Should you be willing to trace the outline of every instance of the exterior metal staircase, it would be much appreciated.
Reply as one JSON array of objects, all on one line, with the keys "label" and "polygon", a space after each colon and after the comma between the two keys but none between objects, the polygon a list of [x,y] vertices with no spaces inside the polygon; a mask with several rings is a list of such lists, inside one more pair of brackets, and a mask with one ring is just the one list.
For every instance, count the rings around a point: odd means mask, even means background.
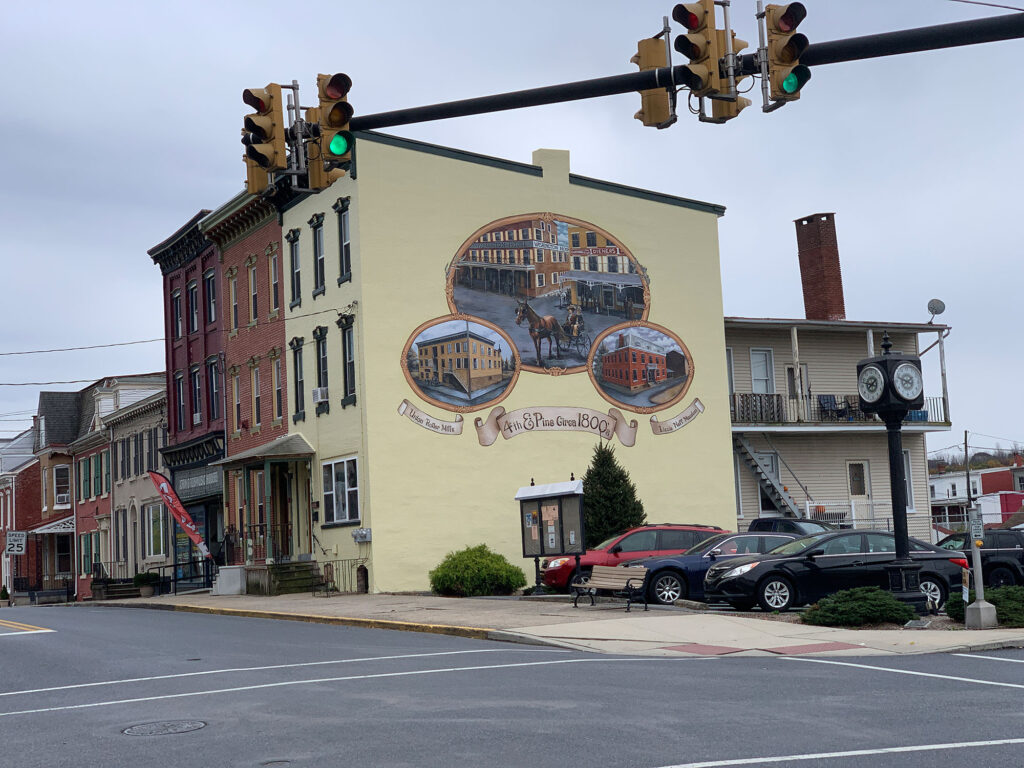
[{"label": "exterior metal staircase", "polygon": [[795,502],[781,484],[757,458],[753,450],[743,437],[739,435],[734,435],[733,443],[735,451],[746,465],[757,481],[759,486],[785,516],[802,517],[801,513]]}]

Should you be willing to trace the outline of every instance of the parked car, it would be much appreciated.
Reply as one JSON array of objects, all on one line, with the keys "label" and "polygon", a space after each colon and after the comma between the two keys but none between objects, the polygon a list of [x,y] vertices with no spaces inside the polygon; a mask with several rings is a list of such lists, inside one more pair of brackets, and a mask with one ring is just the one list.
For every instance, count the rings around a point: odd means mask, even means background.
[{"label": "parked car", "polygon": [[704,596],[703,585],[706,572],[712,565],[750,554],[764,553],[798,537],[792,534],[740,533],[722,533],[705,540],[681,554],[633,560],[624,564],[628,566],[645,566],[648,570],[646,586],[649,602],[669,605],[680,599],[702,600]]},{"label": "parked car", "polygon": [[[722,532],[722,528],[715,526],[665,523],[643,525],[611,537],[590,549],[580,557],[579,576],[586,577],[594,565],[616,566],[628,561],[650,556],[676,554],[689,549],[705,539]],[[544,584],[555,589],[566,589],[576,574],[575,556],[564,556],[544,560],[541,564]]]},{"label": "parked car", "polygon": [[788,533],[803,536],[837,530],[837,526],[826,522],[800,518],[768,517],[753,519],[748,528],[748,532],[769,532]]},{"label": "parked car", "polygon": [[[747,610],[757,603],[765,611],[785,611],[796,606],[812,603],[834,592],[864,586],[889,587],[886,566],[895,560],[895,538],[892,533],[877,531],[837,531],[807,536],[785,544],[762,556],[747,556],[709,567],[704,586],[705,599],[727,602],[740,609]],[[960,583],[962,570],[968,567],[967,559],[961,554],[910,538],[910,558],[923,566],[920,572],[920,588],[939,608],[943,605],[953,585]]]},{"label": "parked car", "polygon": [[[1019,585],[1024,584],[1024,531],[1009,529],[999,529],[984,531],[984,544],[980,551],[984,582],[986,586],[994,587]],[[948,550],[970,552],[972,538],[965,532],[950,535],[938,542],[937,546]]]}]

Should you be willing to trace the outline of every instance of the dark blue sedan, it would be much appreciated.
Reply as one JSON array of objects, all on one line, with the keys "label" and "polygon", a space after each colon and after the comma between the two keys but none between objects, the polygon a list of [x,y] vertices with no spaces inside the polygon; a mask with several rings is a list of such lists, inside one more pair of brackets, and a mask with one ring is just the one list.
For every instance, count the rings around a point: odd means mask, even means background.
[{"label": "dark blue sedan", "polygon": [[625,566],[645,566],[648,570],[647,581],[648,601],[671,606],[678,599],[702,600],[704,596],[703,587],[705,575],[711,565],[739,556],[763,553],[797,538],[795,535],[779,533],[722,533],[714,536],[678,555],[653,557],[629,562]]}]

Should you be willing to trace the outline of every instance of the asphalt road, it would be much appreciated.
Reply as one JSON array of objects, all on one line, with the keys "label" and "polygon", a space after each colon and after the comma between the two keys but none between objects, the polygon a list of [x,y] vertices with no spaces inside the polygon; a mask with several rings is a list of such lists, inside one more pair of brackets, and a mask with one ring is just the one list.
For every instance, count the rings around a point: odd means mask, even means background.
[{"label": "asphalt road", "polygon": [[[1021,700],[1024,690],[1024,651],[871,658],[643,658],[607,656],[426,634],[125,608],[57,607],[2,609],[0,621],[0,767],[39,766],[480,766],[685,768],[751,765],[850,767],[972,766],[1018,766],[1024,745]],[[132,736],[123,732],[138,725],[142,731],[194,727],[187,732]]]}]

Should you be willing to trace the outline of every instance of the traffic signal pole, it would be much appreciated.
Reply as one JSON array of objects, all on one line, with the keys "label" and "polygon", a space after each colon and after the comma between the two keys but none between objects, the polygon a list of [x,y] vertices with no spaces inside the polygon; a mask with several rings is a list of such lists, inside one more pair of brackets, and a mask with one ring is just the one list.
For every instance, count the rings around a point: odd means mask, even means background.
[{"label": "traffic signal pole", "polygon": [[[399,110],[351,117],[350,130],[366,130],[564,102],[659,88],[674,88],[676,83],[686,82],[687,66],[682,65],[632,73]],[[809,67],[930,50],[1024,38],[1024,12],[988,18],[811,44],[800,56],[800,63]],[[737,75],[753,75],[761,73],[756,54],[737,56]]]}]

